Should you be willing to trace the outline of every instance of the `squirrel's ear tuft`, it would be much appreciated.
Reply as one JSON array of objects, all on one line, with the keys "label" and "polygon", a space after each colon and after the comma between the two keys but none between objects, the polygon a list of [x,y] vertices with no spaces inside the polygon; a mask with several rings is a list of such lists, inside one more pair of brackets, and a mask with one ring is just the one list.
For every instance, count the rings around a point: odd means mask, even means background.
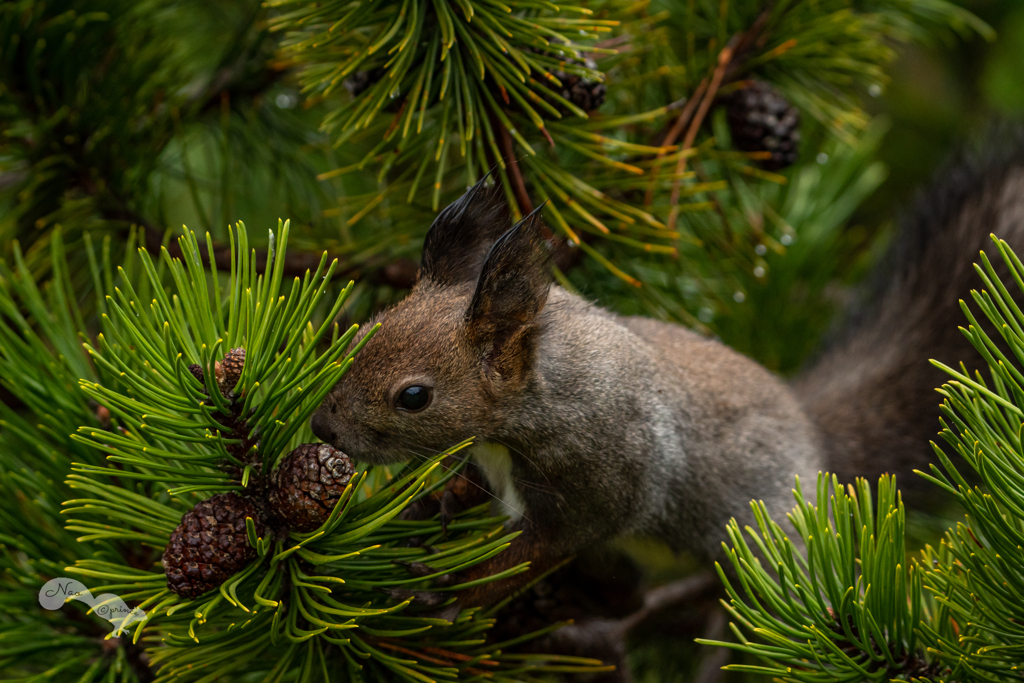
[{"label": "squirrel's ear tuft", "polygon": [[429,281],[438,285],[451,285],[476,279],[480,271],[489,247],[507,230],[510,222],[507,203],[497,183],[489,187],[485,184],[490,173],[474,185],[461,197],[443,210],[434,221],[425,238],[418,282]]},{"label": "squirrel's ear tuft", "polygon": [[542,309],[547,299],[551,283],[550,264],[551,250],[543,234],[543,225],[539,213],[539,207],[499,238],[487,254],[466,318],[472,337],[488,348],[485,364],[509,378],[523,370],[529,358],[534,328],[531,324]]}]

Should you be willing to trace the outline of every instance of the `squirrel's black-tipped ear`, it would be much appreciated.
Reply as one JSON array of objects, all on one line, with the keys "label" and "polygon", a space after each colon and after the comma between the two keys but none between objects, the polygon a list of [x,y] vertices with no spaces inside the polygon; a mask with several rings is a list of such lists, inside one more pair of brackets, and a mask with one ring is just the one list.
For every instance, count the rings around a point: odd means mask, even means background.
[{"label": "squirrel's black-tipped ear", "polygon": [[543,226],[539,213],[539,207],[499,238],[488,252],[466,317],[472,337],[487,348],[485,363],[488,370],[496,370],[507,379],[520,375],[529,361],[534,329],[531,324],[542,309],[547,299],[551,283],[550,264],[551,250],[542,234]]},{"label": "squirrel's black-tipped ear", "polygon": [[425,237],[421,265],[417,282],[427,281],[440,285],[451,285],[476,279],[480,271],[489,247],[508,229],[510,220],[507,203],[499,185],[486,186],[488,174],[474,185],[461,197],[443,210],[434,221]]}]

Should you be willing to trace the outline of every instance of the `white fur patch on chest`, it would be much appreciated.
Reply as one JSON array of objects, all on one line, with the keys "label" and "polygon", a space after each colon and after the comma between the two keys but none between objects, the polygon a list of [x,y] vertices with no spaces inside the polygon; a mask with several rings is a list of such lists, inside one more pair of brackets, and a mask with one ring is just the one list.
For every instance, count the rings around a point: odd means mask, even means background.
[{"label": "white fur patch on chest", "polygon": [[508,448],[502,445],[489,442],[481,442],[470,447],[471,456],[484,475],[492,493],[497,499],[493,505],[497,514],[509,517],[510,522],[515,522],[524,517],[525,504],[516,489],[512,472],[512,463]]}]

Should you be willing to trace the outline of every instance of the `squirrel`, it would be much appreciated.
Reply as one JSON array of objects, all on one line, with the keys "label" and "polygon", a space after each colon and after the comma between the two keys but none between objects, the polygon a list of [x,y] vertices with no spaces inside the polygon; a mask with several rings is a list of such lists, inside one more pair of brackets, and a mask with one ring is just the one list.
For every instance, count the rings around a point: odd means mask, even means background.
[{"label": "squirrel", "polygon": [[724,344],[672,323],[611,313],[553,283],[539,209],[511,226],[501,189],[479,182],[437,216],[425,238],[417,282],[407,297],[376,317],[383,325],[310,419],[315,435],[358,460],[383,465],[442,450],[473,436],[471,455],[495,499],[494,512],[508,516],[508,528],[521,532],[508,549],[468,572],[485,577],[529,560],[529,572],[464,590],[458,602],[469,605],[494,603],[575,553],[624,535],[653,537],[707,561],[718,559],[729,519],[751,522],[750,500],[762,500],[774,519],[783,519],[793,504],[794,476],[813,483],[820,470],[836,474],[842,482],[896,472],[905,488],[933,458],[929,440],[938,431],[939,399],[934,391],[945,379],[929,358],[952,364],[974,358],[973,349],[956,328],[963,318],[957,301],[979,282],[971,263],[992,233],[1024,247],[1024,153],[964,162],[942,174],[905,220],[867,300],[808,368],[788,383]]}]

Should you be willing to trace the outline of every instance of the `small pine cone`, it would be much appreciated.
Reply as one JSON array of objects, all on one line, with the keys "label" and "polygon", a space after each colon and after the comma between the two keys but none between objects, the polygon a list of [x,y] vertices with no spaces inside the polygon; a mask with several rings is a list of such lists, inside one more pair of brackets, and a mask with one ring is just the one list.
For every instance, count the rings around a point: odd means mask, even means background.
[{"label": "small pine cone", "polygon": [[[602,82],[587,80],[575,74],[570,74],[563,71],[554,71],[550,73],[562,83],[560,87],[545,78],[544,81],[549,88],[587,113],[593,112],[604,103],[607,91],[606,85]],[[597,64],[593,60],[587,59],[582,61],[576,60],[568,60],[569,63],[586,66],[591,69],[597,69]],[[564,115],[573,115],[564,105],[555,104],[556,108],[560,110]]]},{"label": "small pine cone", "polygon": [[[557,85],[542,75],[537,74],[537,80],[562,97],[574,104],[585,112],[589,113],[597,109],[604,103],[607,89],[603,82],[587,80],[575,74],[570,74],[560,70],[549,70],[550,74],[559,80],[561,86]],[[575,66],[582,66],[594,70],[598,68],[596,62],[590,59],[567,59],[560,55],[547,53],[543,50],[534,48],[525,48],[526,51],[547,56]],[[549,102],[564,115],[575,116],[570,110],[559,102]]]},{"label": "small pine cone", "polygon": [[227,395],[234,389],[240,378],[245,362],[245,348],[236,348],[229,351],[222,360],[215,364],[215,375],[222,394]]},{"label": "small pine cone", "polygon": [[303,444],[291,452],[272,475],[268,498],[275,515],[290,528],[302,532],[314,531],[325,522],[340,499],[355,470],[349,457],[329,444]]},{"label": "small pine cone", "polygon": [[246,526],[246,517],[252,517],[259,537],[266,535],[266,527],[256,508],[250,500],[232,492],[216,495],[199,503],[182,517],[182,521],[172,534],[164,553],[162,561],[170,590],[185,598],[193,598],[216,588],[241,569],[256,556],[256,551],[249,543]]},{"label": "small pine cone", "polygon": [[352,97],[357,97],[381,79],[386,74],[387,70],[383,67],[377,67],[372,69],[363,71],[359,71],[346,78],[343,84]]},{"label": "small pine cone", "polygon": [[759,162],[766,170],[778,170],[792,165],[798,158],[800,135],[799,129],[800,112],[769,84],[759,81],[750,81],[748,85],[723,98],[734,145],[742,151],[771,151],[771,158]]}]

